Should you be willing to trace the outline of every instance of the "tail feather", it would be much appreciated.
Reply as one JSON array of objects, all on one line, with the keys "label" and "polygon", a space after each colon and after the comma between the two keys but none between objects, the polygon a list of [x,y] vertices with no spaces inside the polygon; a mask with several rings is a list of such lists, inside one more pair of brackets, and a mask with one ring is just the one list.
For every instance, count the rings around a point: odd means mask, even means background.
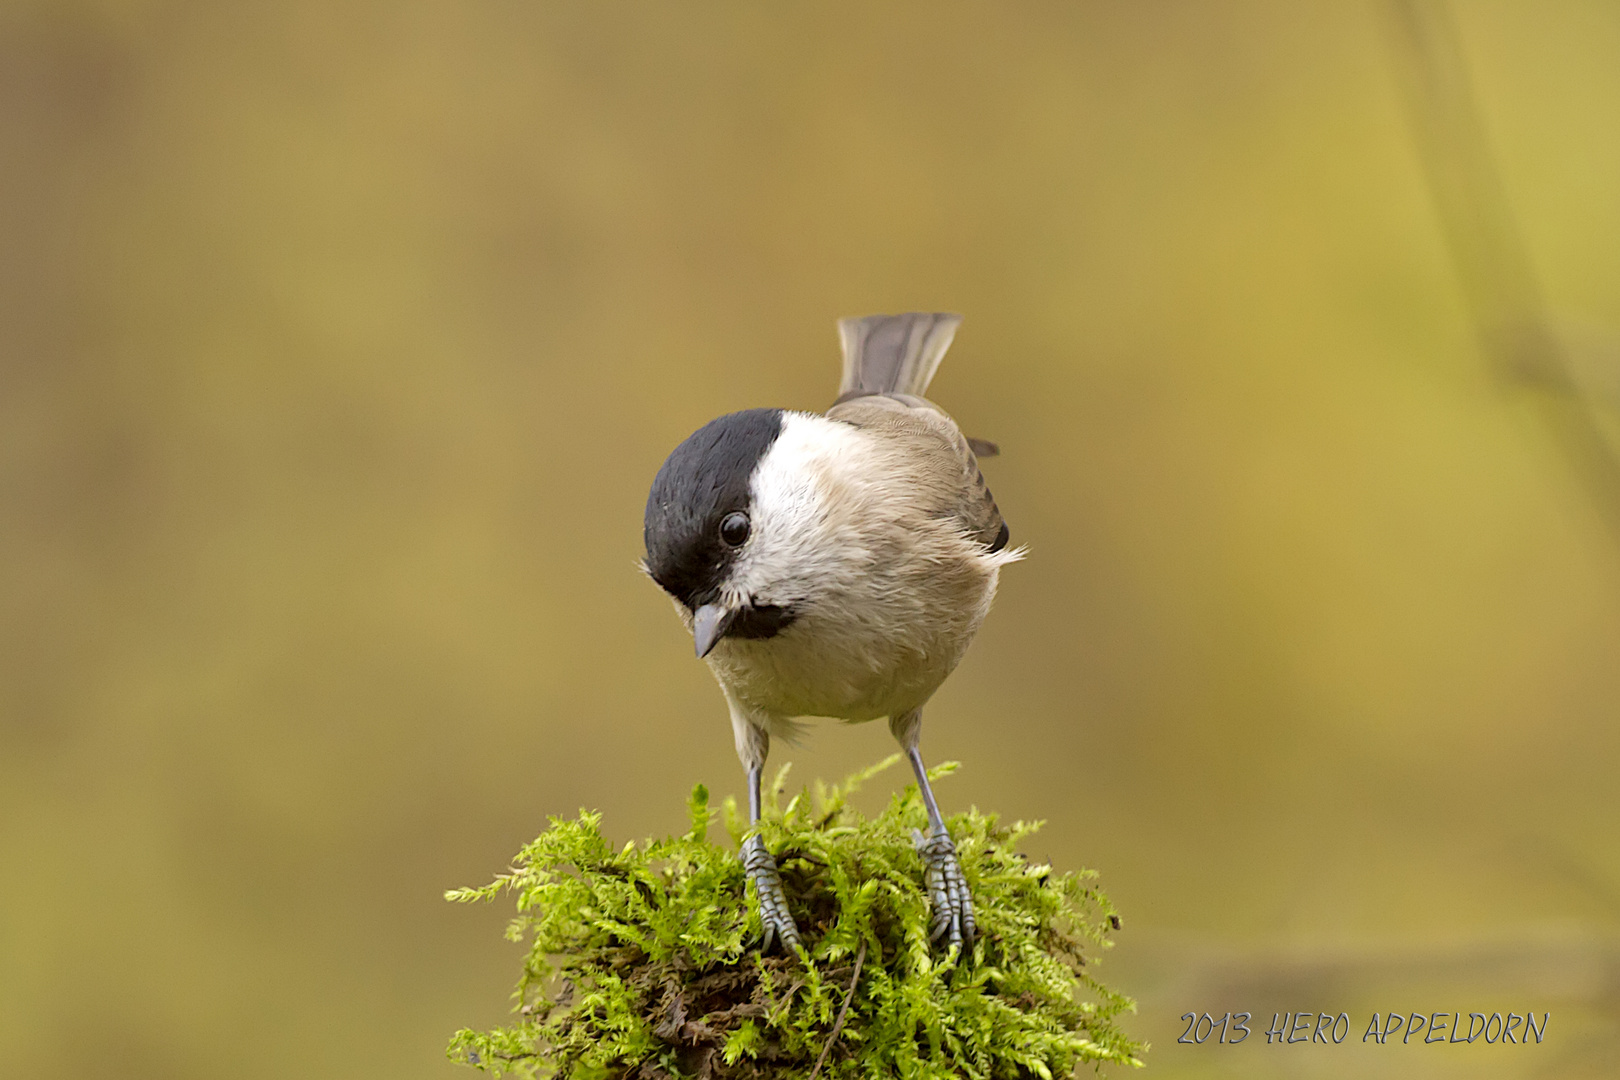
[{"label": "tail feather", "polygon": [[951,313],[908,313],[840,319],[838,324],[843,348],[843,376],[840,388],[840,400],[868,394],[902,394],[923,396],[963,318]]}]

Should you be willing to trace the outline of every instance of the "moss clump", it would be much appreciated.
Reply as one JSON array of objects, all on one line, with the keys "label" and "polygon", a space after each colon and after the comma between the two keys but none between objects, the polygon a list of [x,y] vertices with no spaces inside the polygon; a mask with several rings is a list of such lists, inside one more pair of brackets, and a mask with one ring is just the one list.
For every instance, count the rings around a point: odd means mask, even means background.
[{"label": "moss clump", "polygon": [[[977,910],[980,935],[968,955],[937,952],[928,939],[929,913],[912,830],[924,826],[924,814],[914,785],[897,795],[883,814],[866,822],[846,802],[856,785],[897,760],[893,758],[849,780],[781,805],[779,774],[762,827],[809,951],[793,957],[757,955],[760,925],[735,851],[707,840],[711,812],[701,784],[689,800],[691,828],[682,836],[616,848],[601,835],[597,813],[559,820],[521,852],[512,870],[483,888],[451,891],[452,901],[488,900],[513,891],[519,913],[507,937],[529,943],[512,1025],[485,1033],[462,1030],[450,1042],[450,1056],[494,1073],[590,1080],[604,1078],[979,1078],[1064,1077],[1086,1062],[1137,1065],[1143,1047],[1118,1028],[1115,1017],[1135,1004],[1099,983],[1086,967],[1119,921],[1089,872],[1058,874],[1019,855],[1014,846],[1038,827],[970,812],[949,822]],[[734,843],[744,830],[733,802],[727,799],[727,820]]]}]

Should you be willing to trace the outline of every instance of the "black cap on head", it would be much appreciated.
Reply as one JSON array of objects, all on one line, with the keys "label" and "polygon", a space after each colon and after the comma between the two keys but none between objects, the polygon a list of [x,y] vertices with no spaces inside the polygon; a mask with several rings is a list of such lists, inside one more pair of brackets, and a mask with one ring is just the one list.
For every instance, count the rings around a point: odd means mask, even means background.
[{"label": "black cap on head", "polygon": [[729,513],[748,511],[750,480],[756,466],[781,433],[784,413],[778,409],[752,409],[729,414],[708,423],[681,443],[670,455],[657,474],[647,501],[644,523],[645,565],[650,575],[669,594],[692,610],[714,600],[737,550],[721,540],[721,524]]}]

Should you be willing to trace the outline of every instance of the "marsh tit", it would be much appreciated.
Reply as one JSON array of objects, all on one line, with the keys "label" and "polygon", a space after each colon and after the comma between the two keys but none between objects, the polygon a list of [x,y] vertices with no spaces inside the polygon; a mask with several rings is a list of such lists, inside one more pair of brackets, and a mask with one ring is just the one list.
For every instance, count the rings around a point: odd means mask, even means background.
[{"label": "marsh tit", "polygon": [[[1009,531],[979,469],[978,457],[995,453],[994,445],[966,438],[948,414],[922,397],[962,320],[951,313],[915,313],[840,320],[844,372],[837,401],[823,414],[760,408],[731,413],[703,426],[672,451],[655,478],[645,510],[645,570],[670,596],[723,691],[748,782],[750,827],[759,819],[761,775],[772,735],[792,739],[803,716],[859,722],[886,717],[913,770],[928,814],[929,832],[916,835],[932,909],[932,938],[970,945],[976,930],[972,900],[918,749],[922,708],[962,658],[992,603],[1001,567],[1022,555],[1008,548]],[[741,856],[759,898],[766,951],[775,938],[789,951],[800,942],[772,856],[756,833],[749,834]]]}]

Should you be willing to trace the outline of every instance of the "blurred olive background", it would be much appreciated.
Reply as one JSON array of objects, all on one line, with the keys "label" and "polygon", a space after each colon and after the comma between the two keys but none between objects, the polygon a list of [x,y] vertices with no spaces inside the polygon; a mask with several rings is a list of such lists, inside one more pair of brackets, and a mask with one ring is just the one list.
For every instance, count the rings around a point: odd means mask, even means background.
[{"label": "blurred olive background", "polygon": [[[667,451],[711,416],[757,404],[822,409],[837,385],[836,316],[921,308],[967,315],[932,396],[1004,452],[986,471],[1028,561],[1011,569],[977,646],[928,711],[924,753],[966,763],[941,800],[1050,822],[1031,854],[1099,870],[1126,923],[1099,975],[1137,997],[1160,1076],[1601,1076],[1620,1053],[1620,538],[1541,390],[1504,379],[1486,356],[1429,185],[1400,71],[1398,23],[1380,3],[790,5],[458,3],[51,3],[6,3],[0,19],[0,1048],[8,1075],[39,1077],[456,1077],[441,1049],[455,1027],[500,1023],[519,954],[499,936],[508,910],[448,906],[443,889],[486,881],[549,816],[594,806],[621,840],[676,828],[691,784],[741,791],[722,701],[661,594],[636,572],[644,492]],[[1465,2],[1455,24],[1507,202],[1603,439],[1620,379],[1620,7]],[[1367,1016],[1386,1011],[1552,1011],[1541,1047],[1361,1046]],[[1352,1035],[1341,1047],[1178,1046],[1182,1012],[1349,1011]],[[837,775],[891,751],[884,726],[867,724],[775,751],[800,780]],[[898,770],[873,785],[869,807],[905,780]]]}]

